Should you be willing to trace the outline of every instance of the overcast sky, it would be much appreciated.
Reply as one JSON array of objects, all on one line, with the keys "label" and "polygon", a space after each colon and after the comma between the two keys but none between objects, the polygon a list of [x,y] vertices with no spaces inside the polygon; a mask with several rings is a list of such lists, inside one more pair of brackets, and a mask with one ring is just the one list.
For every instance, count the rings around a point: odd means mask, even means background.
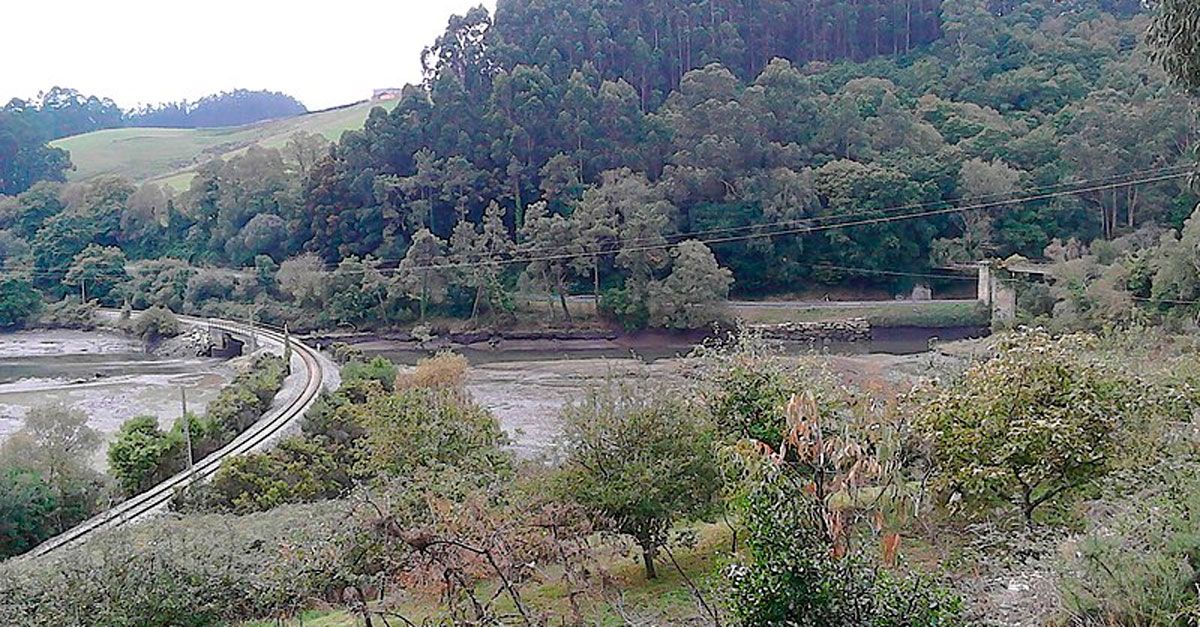
[{"label": "overcast sky", "polygon": [[492,10],[496,0],[206,0],[195,2],[164,0],[47,0],[31,2],[3,2],[4,33],[0,38],[0,105],[14,97],[28,98],[52,86],[72,87],[84,93],[110,97],[123,107],[187,99],[236,88],[265,89],[290,93],[313,110],[366,99],[373,88],[396,86],[420,80],[420,52],[443,31],[450,16],[482,3]]}]

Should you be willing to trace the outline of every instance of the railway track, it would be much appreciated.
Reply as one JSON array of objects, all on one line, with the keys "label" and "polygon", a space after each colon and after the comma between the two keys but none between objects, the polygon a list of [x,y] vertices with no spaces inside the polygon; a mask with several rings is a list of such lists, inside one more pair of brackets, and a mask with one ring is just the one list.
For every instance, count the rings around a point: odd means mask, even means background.
[{"label": "railway track", "polygon": [[276,329],[257,325],[252,330],[248,325],[222,320],[212,320],[180,316],[180,320],[186,324],[225,331],[245,337],[253,335],[283,345],[284,341],[291,343],[293,355],[301,360],[307,377],[300,392],[281,406],[272,408],[257,422],[224,447],[194,464],[192,468],[180,473],[145,492],[127,500],[59,535],[46,541],[28,553],[25,557],[36,558],[83,541],[91,534],[104,530],[119,528],[164,508],[178,489],[212,477],[226,460],[245,454],[270,441],[295,421],[303,416],[316,400],[322,389],[324,378],[324,365],[315,350],[294,339],[290,339]]}]

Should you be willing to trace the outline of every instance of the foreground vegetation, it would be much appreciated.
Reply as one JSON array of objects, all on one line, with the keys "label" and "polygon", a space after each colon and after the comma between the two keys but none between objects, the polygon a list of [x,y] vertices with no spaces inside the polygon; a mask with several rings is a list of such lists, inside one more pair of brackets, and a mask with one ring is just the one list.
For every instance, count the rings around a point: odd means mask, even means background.
[{"label": "foreground vegetation", "polygon": [[[0,444],[0,559],[20,555],[128,497],[135,496],[187,468],[189,460],[199,460],[226,445],[265,414],[287,375],[282,359],[268,355],[258,355],[210,402],[204,415],[188,414],[165,431],[160,427],[160,416],[137,416],[125,422],[107,448],[107,473],[95,471],[93,458],[102,444],[101,436],[88,425],[88,415],[60,404],[33,408],[24,421],[23,427]],[[168,329],[175,320],[150,311],[127,323],[130,329],[143,337],[172,334]]]},{"label": "foreground vegetation", "polygon": [[[706,346],[685,361],[686,382],[670,388],[646,381],[604,383],[562,410],[567,433],[550,466],[515,461],[494,418],[463,391],[466,361],[446,353],[403,372],[381,359],[347,364],[344,387],[311,410],[300,435],[224,466],[213,481],[176,496],[174,517],[112,534],[42,561],[5,565],[0,617],[21,624],[78,624],[67,616],[88,616],[88,624],[215,624],[259,619],[280,620],[318,609],[363,622],[548,624],[643,620],[658,624],[954,625],[987,622],[999,603],[980,578],[1007,578],[1035,565],[1060,602],[1026,609],[1028,618],[1090,624],[1168,624],[1200,605],[1190,581],[1195,572],[1184,537],[1195,532],[1190,513],[1195,419],[1200,415],[1200,370],[1191,341],[1147,328],[1100,336],[1021,331],[996,340],[981,361],[948,366],[910,386],[849,388],[819,360],[785,357],[750,334]],[[136,552],[139,569],[125,568]]]}]

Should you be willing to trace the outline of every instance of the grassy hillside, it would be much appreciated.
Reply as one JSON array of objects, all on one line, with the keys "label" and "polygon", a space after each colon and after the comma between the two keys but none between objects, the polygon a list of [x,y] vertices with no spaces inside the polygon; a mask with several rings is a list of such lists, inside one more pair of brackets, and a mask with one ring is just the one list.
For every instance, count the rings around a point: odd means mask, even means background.
[{"label": "grassy hillside", "polygon": [[195,166],[213,157],[228,157],[254,144],[278,148],[284,146],[292,132],[303,131],[322,134],[331,140],[337,140],[344,131],[361,128],[370,110],[375,106],[393,107],[394,103],[367,103],[280,120],[263,122],[240,127],[205,129],[128,128],[99,131],[53,141],[53,146],[69,151],[76,170],[68,175],[72,181],[81,181],[104,175],[122,175],[136,182],[153,181],[185,190],[192,177]]}]

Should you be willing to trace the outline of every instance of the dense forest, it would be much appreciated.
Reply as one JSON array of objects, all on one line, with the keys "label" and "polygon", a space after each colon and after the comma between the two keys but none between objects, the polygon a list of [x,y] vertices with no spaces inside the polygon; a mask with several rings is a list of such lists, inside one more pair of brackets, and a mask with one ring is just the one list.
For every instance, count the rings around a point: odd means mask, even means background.
[{"label": "dense forest", "polygon": [[309,137],[283,150],[261,149],[206,165],[183,194],[111,179],[64,188],[44,185],[6,202],[0,220],[8,250],[28,252],[12,269],[31,268],[34,282],[53,292],[88,243],[110,247],[131,261],[167,258],[186,264],[265,268],[291,260],[314,272],[363,263],[380,279],[361,299],[378,304],[373,319],[423,315],[429,305],[455,315],[503,313],[514,290],[556,295],[566,318],[568,293],[595,293],[617,319],[637,326],[654,318],[652,292],[695,275],[724,293],[723,267],[732,273],[734,293],[751,295],[846,283],[903,291],[932,269],[1013,254],[1043,259],[1049,250],[1083,250],[1093,241],[1152,242],[1184,223],[1198,199],[1185,180],[1197,127],[1196,115],[1150,57],[1144,35],[1149,21],[1137,2],[1015,2],[904,0],[864,2],[526,2],[500,1],[494,17],[481,8],[455,18],[424,54],[425,82],[408,88],[394,110],[375,109],[361,131],[348,132],[328,150]]}]

